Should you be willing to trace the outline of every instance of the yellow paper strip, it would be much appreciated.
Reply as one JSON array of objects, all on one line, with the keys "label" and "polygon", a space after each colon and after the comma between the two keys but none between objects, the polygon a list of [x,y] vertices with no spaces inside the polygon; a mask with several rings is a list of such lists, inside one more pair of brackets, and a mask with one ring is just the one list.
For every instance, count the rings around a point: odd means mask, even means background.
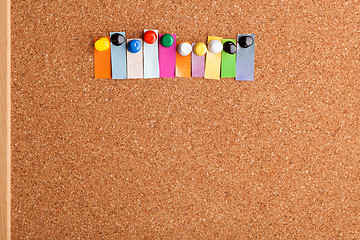
[{"label": "yellow paper strip", "polygon": [[[221,52],[216,54],[212,53],[209,50],[206,55],[205,71],[205,75],[204,77],[208,79],[220,79],[220,75],[221,59]],[[208,43],[212,40],[217,40],[221,42],[223,38],[221,37],[208,36]]]}]

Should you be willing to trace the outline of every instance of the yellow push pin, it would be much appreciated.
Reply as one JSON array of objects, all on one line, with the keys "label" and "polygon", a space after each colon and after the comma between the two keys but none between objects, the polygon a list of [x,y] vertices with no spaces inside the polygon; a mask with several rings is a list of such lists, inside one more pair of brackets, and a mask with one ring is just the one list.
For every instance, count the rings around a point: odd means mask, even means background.
[{"label": "yellow push pin", "polygon": [[202,42],[199,42],[194,45],[194,49],[193,50],[196,55],[201,56],[205,55],[207,51],[207,49],[206,44]]},{"label": "yellow push pin", "polygon": [[95,46],[96,50],[100,51],[104,51],[109,49],[110,45],[110,44],[109,40],[105,37],[103,37],[99,38],[95,43]]}]

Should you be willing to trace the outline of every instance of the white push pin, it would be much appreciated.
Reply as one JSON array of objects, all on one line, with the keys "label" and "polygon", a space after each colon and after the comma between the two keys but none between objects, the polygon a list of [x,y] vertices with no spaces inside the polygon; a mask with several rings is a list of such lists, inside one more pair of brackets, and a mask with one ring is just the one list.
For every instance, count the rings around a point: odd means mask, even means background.
[{"label": "white push pin", "polygon": [[192,45],[191,47],[190,43],[184,42],[182,43],[180,43],[177,48],[178,53],[183,56],[185,56],[189,55],[192,51]]},{"label": "white push pin", "polygon": [[219,53],[223,50],[223,46],[221,42],[217,40],[212,40],[208,43],[208,47],[209,51],[215,54]]}]

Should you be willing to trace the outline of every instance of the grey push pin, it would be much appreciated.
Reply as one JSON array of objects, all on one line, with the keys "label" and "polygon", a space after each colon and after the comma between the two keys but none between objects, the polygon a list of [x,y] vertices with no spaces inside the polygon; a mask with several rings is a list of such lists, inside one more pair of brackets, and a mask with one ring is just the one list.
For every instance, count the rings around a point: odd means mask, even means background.
[{"label": "grey push pin", "polygon": [[240,47],[245,48],[247,48],[251,46],[252,44],[253,46],[254,40],[251,36],[241,36],[239,39],[238,44],[239,42]]},{"label": "grey push pin", "polygon": [[122,34],[116,33],[114,34],[112,34],[111,39],[110,39],[113,45],[114,44],[115,46],[119,46],[121,45],[125,42],[125,38]]}]

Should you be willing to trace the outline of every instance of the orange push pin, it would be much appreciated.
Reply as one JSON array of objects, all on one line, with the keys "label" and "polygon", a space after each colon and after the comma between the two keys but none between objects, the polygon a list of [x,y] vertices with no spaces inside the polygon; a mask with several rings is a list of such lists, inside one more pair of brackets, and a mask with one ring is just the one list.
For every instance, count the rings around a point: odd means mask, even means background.
[{"label": "orange push pin", "polygon": [[98,39],[95,43],[95,49],[99,51],[104,51],[109,49],[110,45],[110,44],[109,40],[105,37],[102,37]]}]

